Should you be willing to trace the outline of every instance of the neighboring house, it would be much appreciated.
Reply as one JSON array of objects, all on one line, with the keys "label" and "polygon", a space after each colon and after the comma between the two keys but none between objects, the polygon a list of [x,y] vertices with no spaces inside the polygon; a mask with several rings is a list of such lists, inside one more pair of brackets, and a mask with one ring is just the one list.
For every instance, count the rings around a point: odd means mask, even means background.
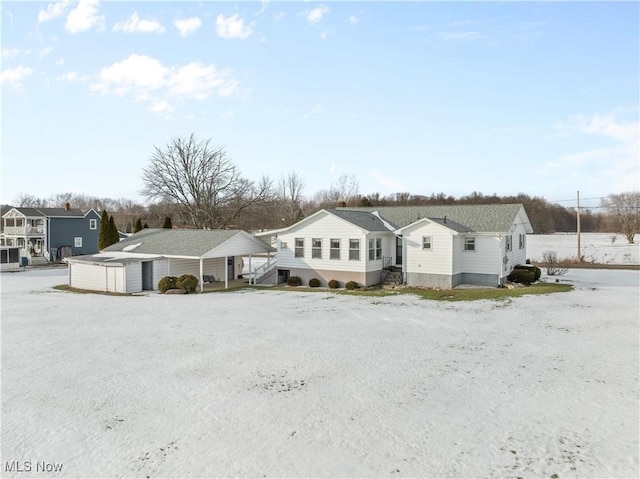
[{"label": "neighboring house", "polygon": [[461,284],[501,286],[515,265],[526,261],[526,235],[533,232],[525,210],[521,204],[499,204],[495,205],[471,205],[347,208],[320,211],[287,228],[259,233],[260,237],[269,237],[277,247],[277,283],[283,283],[290,276],[300,276],[305,284],[312,278],[319,278],[324,285],[333,278],[341,282],[354,281],[365,286],[382,283],[387,275],[399,278],[398,282],[413,286],[451,288]]},{"label": "neighboring house", "polygon": [[68,203],[64,208],[32,208],[14,207],[2,215],[3,231],[0,237],[0,244],[4,246],[17,247],[21,248],[21,256],[28,258],[29,264],[50,261],[59,261],[68,256],[97,253],[100,216],[94,209],[84,210],[70,208]]},{"label": "neighboring house", "polygon": [[242,230],[194,230],[172,229],[144,229],[106,248],[99,254],[67,258],[65,261],[69,264],[69,286],[81,289],[127,293],[134,293],[146,290],[156,290],[160,278],[170,275],[179,277],[185,273],[198,277],[201,291],[205,277],[212,277],[219,281],[224,281],[226,289],[229,280],[241,277],[244,265],[243,256],[248,256],[250,261],[253,254],[272,253],[274,249],[262,241]]}]

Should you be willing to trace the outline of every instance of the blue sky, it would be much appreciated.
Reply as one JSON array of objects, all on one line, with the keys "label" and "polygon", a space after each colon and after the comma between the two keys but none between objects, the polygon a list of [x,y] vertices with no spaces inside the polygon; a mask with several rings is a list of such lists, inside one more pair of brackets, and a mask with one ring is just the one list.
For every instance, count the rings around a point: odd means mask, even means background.
[{"label": "blue sky", "polygon": [[343,174],[356,176],[361,194],[405,192],[427,195],[440,192],[460,197],[473,191],[506,195],[522,192],[556,201],[574,198],[577,189],[585,199],[639,188],[639,2],[103,2],[83,0],[76,2],[2,2],[2,203],[11,203],[20,191],[43,197],[67,191],[95,196],[141,200],[141,169],[147,165],[154,146],[164,147],[173,137],[194,134],[223,147],[245,176],[257,180],[264,174],[276,179],[293,170],[304,179],[306,195],[329,188]]}]

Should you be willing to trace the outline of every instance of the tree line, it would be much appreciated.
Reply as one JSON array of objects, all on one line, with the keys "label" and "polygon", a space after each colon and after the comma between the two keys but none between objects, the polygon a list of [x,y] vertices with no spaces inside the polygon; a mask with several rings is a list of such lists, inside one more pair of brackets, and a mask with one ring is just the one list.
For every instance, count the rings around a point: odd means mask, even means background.
[{"label": "tree line", "polygon": [[[509,196],[487,195],[476,191],[457,198],[442,192],[423,195],[401,192],[385,196],[377,192],[364,195],[360,193],[357,178],[353,175],[342,175],[326,189],[307,195],[304,181],[297,172],[291,171],[274,180],[265,175],[257,182],[246,179],[227,155],[223,147],[213,145],[210,140],[199,141],[194,135],[173,138],[164,148],[154,147],[147,166],[142,171],[142,193],[149,201],[145,204],[126,198],[115,199],[95,197],[83,194],[61,193],[45,199],[26,193],[19,194],[13,206],[33,207],[59,206],[69,202],[73,207],[108,211],[118,230],[124,232],[134,232],[139,221],[152,228],[166,227],[167,221],[179,227],[219,229],[237,228],[253,231],[286,227],[323,208],[334,208],[340,204],[348,206],[404,206],[521,203],[525,208],[535,233],[576,232],[576,210],[524,193]],[[631,238],[640,231],[640,192],[629,192],[604,198],[598,211],[581,209],[581,232],[617,232]]]}]

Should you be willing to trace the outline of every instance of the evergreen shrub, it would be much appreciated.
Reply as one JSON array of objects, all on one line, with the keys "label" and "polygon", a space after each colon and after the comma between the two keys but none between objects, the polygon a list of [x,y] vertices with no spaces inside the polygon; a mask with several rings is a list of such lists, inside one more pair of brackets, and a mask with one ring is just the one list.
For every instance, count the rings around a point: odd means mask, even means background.
[{"label": "evergreen shrub", "polygon": [[354,281],[350,281],[345,284],[345,288],[348,290],[353,290],[358,288],[358,283],[357,283]]},{"label": "evergreen shrub", "polygon": [[296,276],[292,276],[288,278],[287,283],[290,286],[300,286],[302,283],[302,281],[300,277]]},{"label": "evergreen shrub", "polygon": [[158,286],[158,291],[163,294],[170,289],[174,289],[178,287],[176,283],[178,279],[177,277],[171,276],[165,276],[159,281]]},{"label": "evergreen shrub", "polygon": [[536,281],[535,276],[535,271],[531,269],[514,269],[507,278],[510,281],[516,283],[530,284]]},{"label": "evergreen shrub", "polygon": [[195,276],[186,274],[179,277],[176,281],[176,286],[179,288],[185,289],[188,293],[195,292],[199,284],[199,280]]},{"label": "evergreen shrub", "polygon": [[316,278],[313,278],[309,280],[309,287],[319,287],[321,284],[320,280]]},{"label": "evergreen shrub", "polygon": [[334,279],[333,279],[328,282],[328,287],[332,289],[336,289],[340,287],[340,282]]}]

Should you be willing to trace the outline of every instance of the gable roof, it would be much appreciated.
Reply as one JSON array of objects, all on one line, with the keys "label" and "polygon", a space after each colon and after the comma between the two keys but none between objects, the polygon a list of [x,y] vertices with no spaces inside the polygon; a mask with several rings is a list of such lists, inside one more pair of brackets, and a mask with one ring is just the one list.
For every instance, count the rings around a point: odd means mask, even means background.
[{"label": "gable roof", "polygon": [[523,205],[519,204],[497,204],[489,205],[483,204],[481,205],[446,205],[424,206],[409,206],[403,207],[393,206],[340,208],[341,211],[365,211],[372,212],[377,211],[380,216],[398,229],[405,227],[421,219],[426,218],[435,221],[447,219],[447,227],[455,223],[459,227],[466,228],[466,232],[508,232],[522,209],[524,213]]},{"label": "gable roof", "polygon": [[346,210],[335,209],[326,211],[354,225],[371,232],[383,231],[387,232],[390,231],[379,217],[367,211],[352,211]]},{"label": "gable roof", "polygon": [[429,222],[434,223],[449,229],[458,233],[462,233],[473,232],[469,227],[460,224],[447,218],[422,218],[410,224],[396,230],[397,233],[403,231],[421,223],[425,222]]},{"label": "gable roof", "polygon": [[235,237],[248,238],[252,243],[253,251],[246,251],[246,254],[258,252],[266,252],[275,251],[272,247],[242,230],[200,230],[178,229],[144,229],[104,249],[103,252],[124,252],[198,258],[208,256],[215,249],[225,244]]},{"label": "gable roof", "polygon": [[95,210],[91,209],[85,212],[78,208],[69,209],[61,208],[42,208],[20,207],[14,207],[15,210],[27,217],[78,217],[83,218],[88,213]]}]

